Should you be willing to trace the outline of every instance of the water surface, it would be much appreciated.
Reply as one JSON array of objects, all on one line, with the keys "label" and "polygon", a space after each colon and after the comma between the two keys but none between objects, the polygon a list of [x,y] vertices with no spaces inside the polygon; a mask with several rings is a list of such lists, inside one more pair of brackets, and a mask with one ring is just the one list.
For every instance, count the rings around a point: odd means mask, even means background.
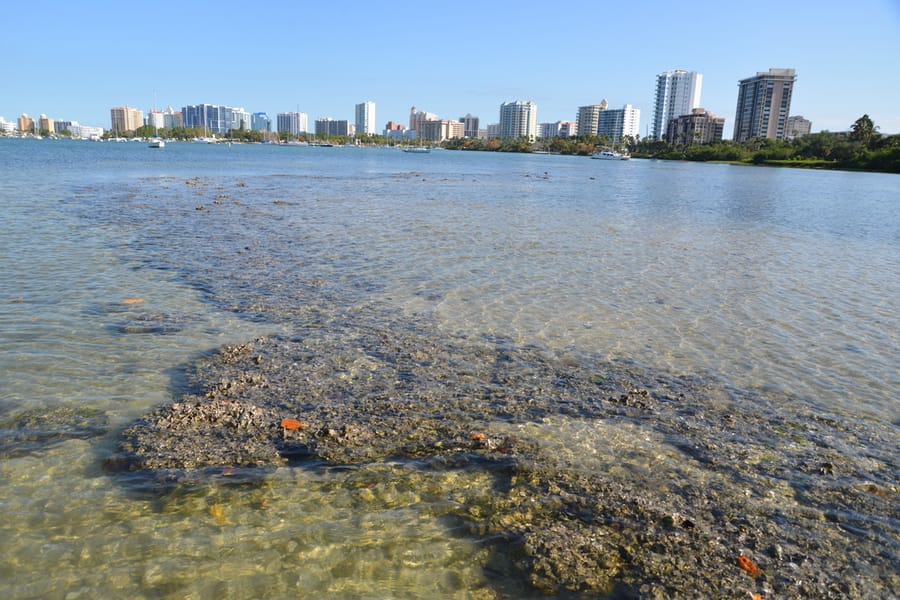
[{"label": "water surface", "polygon": [[[612,163],[571,157],[442,152],[420,155],[375,149],[170,144],[160,152],[139,144],[0,140],[0,424],[0,505],[3,509],[0,591],[4,597],[284,597],[316,593],[347,597],[469,597],[495,590],[526,594],[522,582],[497,583],[485,545],[433,517],[470,491],[490,486],[479,472],[423,472],[406,463],[380,463],[344,472],[279,468],[262,487],[239,491],[208,486],[170,505],[135,493],[101,470],[121,430],[145,412],[184,393],[184,374],[198,357],[222,346],[330,322],[385,327],[424,327],[449,339],[491,337],[571,357],[599,356],[661,372],[690,375],[836,420],[849,430],[881,428],[874,447],[861,436],[834,444],[860,460],[892,453],[883,440],[897,440],[898,345],[900,282],[900,181],[896,176],[643,161]],[[552,419],[520,428],[550,448],[581,449],[587,470],[621,469],[624,448],[630,453],[621,476],[652,486],[672,475],[704,478],[668,441],[631,426]],[[896,513],[881,524],[896,541]]]}]

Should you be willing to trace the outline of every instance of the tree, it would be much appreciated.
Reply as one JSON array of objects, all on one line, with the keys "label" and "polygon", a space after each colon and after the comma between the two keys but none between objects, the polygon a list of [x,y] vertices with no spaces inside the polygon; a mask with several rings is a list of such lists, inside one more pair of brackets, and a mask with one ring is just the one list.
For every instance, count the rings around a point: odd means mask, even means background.
[{"label": "tree", "polygon": [[850,139],[862,142],[865,147],[869,148],[872,141],[877,135],[877,128],[869,116],[865,114],[855,121],[851,128]]}]

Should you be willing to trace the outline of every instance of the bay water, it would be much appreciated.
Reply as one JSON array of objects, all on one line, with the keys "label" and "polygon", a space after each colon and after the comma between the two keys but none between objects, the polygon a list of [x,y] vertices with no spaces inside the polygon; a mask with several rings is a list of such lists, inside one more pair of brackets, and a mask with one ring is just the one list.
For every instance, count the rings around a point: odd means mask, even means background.
[{"label": "bay water", "polygon": [[[290,334],[295,323],[278,317],[278,302],[291,302],[296,290],[268,292],[254,305],[246,300],[254,282],[216,263],[263,243],[279,249],[278,261],[308,275],[311,300],[319,293],[336,318],[368,306],[383,307],[447,336],[489,335],[570,355],[592,354],[662,372],[683,373],[803,406],[848,425],[885,427],[887,440],[900,441],[897,394],[900,385],[900,178],[893,175],[634,160],[609,162],[577,157],[439,151],[418,155],[393,149],[172,143],[160,151],[135,143],[0,139],[0,596],[7,598],[148,597],[472,597],[494,587],[483,546],[434,519],[429,504],[453,502],[452,491],[489,485],[476,473],[421,473],[404,463],[383,463],[352,471],[277,469],[262,488],[228,493],[210,487],[171,506],[137,494],[102,470],[120,431],[140,416],[184,392],[184,373],[199,356],[264,335]],[[679,458],[664,442],[621,426],[548,422],[530,432],[551,444],[585,446],[588,466],[602,470],[621,458],[611,449],[628,447],[641,456]],[[358,483],[364,474],[383,483],[375,497]],[[862,445],[845,447],[861,457],[892,450]]]}]

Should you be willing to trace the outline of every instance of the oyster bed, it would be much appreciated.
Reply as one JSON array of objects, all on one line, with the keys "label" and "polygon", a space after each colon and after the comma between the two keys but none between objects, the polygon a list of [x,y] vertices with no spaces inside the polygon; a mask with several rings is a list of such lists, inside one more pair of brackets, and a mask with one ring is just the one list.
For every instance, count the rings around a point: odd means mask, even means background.
[{"label": "oyster bed", "polygon": [[[473,535],[483,537],[539,591],[665,597],[693,590],[704,596],[744,594],[749,590],[786,597],[869,597],[896,591],[896,465],[887,454],[856,461],[841,452],[841,446],[864,434],[867,444],[887,444],[888,430],[849,431],[839,423],[810,413],[790,413],[734,390],[728,392],[697,379],[659,374],[594,360],[551,358],[535,348],[519,348],[494,339],[448,341],[423,337],[422,331],[330,329],[289,338],[267,338],[224,349],[196,366],[193,379],[199,391],[158,409],[124,432],[117,454],[106,463],[111,470],[145,470],[176,483],[188,472],[216,473],[236,467],[262,467],[366,464],[409,458],[425,469],[484,469],[492,474],[493,487],[472,493],[445,515],[467,523]],[[628,439],[615,438],[611,452],[623,456],[601,472],[583,468],[578,446],[562,447],[528,435],[528,425],[559,421],[597,423],[627,431],[637,448],[649,438],[689,459],[646,453],[630,464]],[[668,470],[669,484],[647,487],[642,471]],[[755,579],[738,566],[739,555],[750,557],[764,573]],[[280,427],[287,418],[301,422],[297,430]],[[751,414],[735,407],[757,406]]]}]

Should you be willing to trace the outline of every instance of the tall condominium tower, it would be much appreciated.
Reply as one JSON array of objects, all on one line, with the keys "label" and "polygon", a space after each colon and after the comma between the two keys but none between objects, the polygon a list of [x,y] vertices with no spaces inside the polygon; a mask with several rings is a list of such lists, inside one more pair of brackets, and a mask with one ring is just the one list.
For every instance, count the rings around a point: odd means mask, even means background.
[{"label": "tall condominium tower", "polygon": [[604,100],[599,104],[579,107],[577,115],[577,135],[582,136],[589,135],[606,136],[610,142],[618,143],[626,136],[637,137],[639,133],[640,119],[640,111],[629,104],[624,105],[623,109],[608,109],[608,102]]},{"label": "tall condominium tower", "polygon": [[376,135],[375,112],[375,103],[371,101],[366,101],[355,106],[355,126],[357,135]]},{"label": "tall condominium tower", "polygon": [[771,69],[767,72],[758,72],[756,76],[747,78],[739,81],[739,92],[736,110],[733,139],[738,142],[743,142],[751,138],[760,137],[771,139],[786,139],[786,125],[790,110],[792,91],[796,78],[795,69]]},{"label": "tall condominium tower", "polygon": [[479,133],[479,126],[480,122],[479,117],[467,113],[465,117],[460,117],[459,121],[463,123],[464,127],[464,137],[469,138],[477,138]]},{"label": "tall condominium tower", "polygon": [[187,105],[182,108],[182,116],[184,127],[203,129],[210,133],[217,134],[226,134],[229,130],[250,129],[251,123],[250,113],[241,108],[236,108],[218,105],[200,104],[202,105]]},{"label": "tall condominium tower", "polygon": [[673,119],[686,114],[691,114],[692,110],[700,106],[702,81],[702,74],[693,71],[679,70],[673,70],[657,75],[657,84],[655,98],[655,104],[651,135],[657,139],[663,139],[666,135],[668,123]]},{"label": "tall condominium tower", "polygon": [[124,107],[118,107],[110,109],[111,119],[111,128],[117,135],[126,131],[134,131],[143,125],[143,111],[126,106]]},{"label": "tall condominium tower", "polygon": [[516,101],[514,102],[504,102],[500,108],[500,126],[499,137],[503,138],[514,139],[525,137],[533,141],[537,135],[537,107],[535,103],[530,101]]},{"label": "tall condominium tower", "polygon": [[608,102],[604,99],[600,104],[582,106],[578,108],[576,119],[576,123],[577,135],[581,136],[590,135],[597,135],[598,129],[598,125],[601,112],[607,110],[608,106]]},{"label": "tall condominium tower", "polygon": [[295,135],[306,134],[308,131],[308,114],[301,112],[290,112],[286,113],[276,113],[276,131],[280,133],[285,132]]}]

